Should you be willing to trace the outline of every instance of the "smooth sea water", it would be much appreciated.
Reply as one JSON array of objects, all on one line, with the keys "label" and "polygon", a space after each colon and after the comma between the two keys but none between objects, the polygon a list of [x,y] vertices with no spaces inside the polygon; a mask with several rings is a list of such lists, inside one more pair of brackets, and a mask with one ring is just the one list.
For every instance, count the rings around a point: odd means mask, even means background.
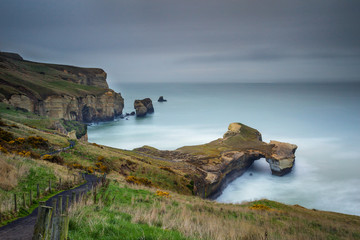
[{"label": "smooth sea water", "polygon": [[[151,97],[156,112],[144,118],[129,117],[128,120],[124,119],[93,125],[88,128],[89,141],[124,149],[131,149],[145,145],[149,145],[162,149],[171,150],[186,145],[202,144],[221,137],[227,130],[228,123],[241,122],[259,130],[262,134],[264,141],[277,140],[297,144],[296,162],[292,172],[284,177],[272,176],[268,165],[264,159],[257,160],[246,173],[228,185],[217,201],[236,203],[264,198],[290,204],[297,204],[310,208],[360,215],[360,84],[351,83],[311,84],[178,84],[122,84],[110,86],[115,90],[120,92],[125,99],[124,113],[133,111],[133,100]],[[168,102],[158,103],[157,98],[162,95]]]}]

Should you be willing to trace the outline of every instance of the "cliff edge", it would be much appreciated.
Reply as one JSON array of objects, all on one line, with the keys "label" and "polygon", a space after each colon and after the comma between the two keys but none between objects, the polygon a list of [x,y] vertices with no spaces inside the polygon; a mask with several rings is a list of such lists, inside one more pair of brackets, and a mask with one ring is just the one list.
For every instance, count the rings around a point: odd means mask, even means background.
[{"label": "cliff edge", "polygon": [[173,168],[191,178],[193,183],[192,187],[192,191],[197,195],[208,198],[214,198],[218,196],[227,185],[230,182],[244,173],[252,164],[256,160],[262,158],[266,158],[274,175],[281,176],[290,172],[295,162],[295,153],[297,146],[293,144],[274,141],[268,143],[262,142],[262,137],[259,131],[243,124],[239,123],[231,123],[223,137],[209,143],[201,145],[182,147],[174,151],[162,151],[151,147],[145,146],[134,150],[134,151],[159,160],[169,161],[173,162]]},{"label": "cliff edge", "polygon": [[44,116],[68,120],[74,120],[84,122],[89,122],[111,120],[115,117],[122,114],[124,101],[120,93],[117,93],[108,87],[106,80],[107,75],[104,70],[96,68],[85,68],[63,65],[49,64],[33,62],[24,60],[20,55],[13,53],[0,52],[0,101],[4,102],[13,106],[19,108]]}]

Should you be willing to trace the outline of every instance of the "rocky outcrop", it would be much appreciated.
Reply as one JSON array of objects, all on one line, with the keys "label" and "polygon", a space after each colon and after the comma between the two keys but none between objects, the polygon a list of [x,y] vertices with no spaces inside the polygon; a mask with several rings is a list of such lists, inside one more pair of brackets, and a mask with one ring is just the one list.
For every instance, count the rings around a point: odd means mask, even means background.
[{"label": "rocky outcrop", "polygon": [[167,100],[162,97],[164,96],[160,96],[158,100],[158,102],[167,102]]},{"label": "rocky outcrop", "polygon": [[57,96],[55,95],[47,97],[44,101],[38,102],[38,106],[37,110],[39,114],[53,118],[63,118],[67,120],[73,120],[85,122],[104,121],[109,120],[113,120],[117,116],[118,116],[122,113],[123,105],[123,100],[120,94],[116,93],[112,90],[108,90],[107,92],[99,96],[87,95],[83,97],[67,96]]},{"label": "rocky outcrop", "polygon": [[0,52],[0,56],[2,56],[10,58],[17,60],[23,60],[23,59],[20,55],[16,53],[6,52]]},{"label": "rocky outcrop", "polygon": [[0,92],[0,101],[4,102],[13,106],[27,110],[43,116],[60,119],[88,122],[112,120],[121,114],[124,106],[124,101],[120,94],[108,88],[106,80],[106,74],[104,70],[95,68],[83,68],[71,66],[39,63],[24,61],[18,54],[4,53],[0,53],[0,87],[4,85]]},{"label": "rocky outcrop", "polygon": [[280,176],[284,175],[290,172],[294,164],[295,160],[295,152],[297,148],[297,145],[281,142],[271,140],[269,144],[273,145],[272,152],[270,156],[267,156],[266,160],[270,165],[270,169],[271,167],[272,174]]},{"label": "rocky outcrop", "polygon": [[148,113],[153,113],[154,111],[153,105],[152,104],[152,100],[150,98],[146,98],[142,100],[135,100],[134,103],[134,107],[136,112],[136,116],[140,117],[144,116]]},{"label": "rocky outcrop", "polygon": [[295,157],[296,145],[272,141],[268,143],[263,142],[260,132],[241,123],[233,123],[229,125],[228,130],[224,135],[224,137],[203,145],[191,146],[182,147],[174,151],[162,151],[150,147],[146,147],[135,149],[135,152],[160,160],[169,161],[173,162],[174,167],[186,176],[190,176],[194,184],[193,190],[194,194],[207,198],[214,198],[218,196],[227,185],[227,184],[243,174],[252,164],[256,160],[262,158],[271,159],[270,166],[274,174],[280,176],[289,172],[293,165]]}]

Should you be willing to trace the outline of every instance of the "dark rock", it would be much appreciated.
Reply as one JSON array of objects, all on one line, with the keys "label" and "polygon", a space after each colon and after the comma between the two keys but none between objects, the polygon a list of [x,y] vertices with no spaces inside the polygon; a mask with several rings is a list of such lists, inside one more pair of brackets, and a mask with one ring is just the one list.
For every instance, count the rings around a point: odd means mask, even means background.
[{"label": "dark rock", "polygon": [[136,111],[136,115],[139,117],[144,116],[148,113],[153,113],[154,111],[154,110],[151,99],[150,98],[146,98],[142,100],[135,100],[134,103],[134,107]]},{"label": "dark rock", "polygon": [[162,97],[164,96],[160,96],[158,100],[158,102],[167,102],[167,100]]}]

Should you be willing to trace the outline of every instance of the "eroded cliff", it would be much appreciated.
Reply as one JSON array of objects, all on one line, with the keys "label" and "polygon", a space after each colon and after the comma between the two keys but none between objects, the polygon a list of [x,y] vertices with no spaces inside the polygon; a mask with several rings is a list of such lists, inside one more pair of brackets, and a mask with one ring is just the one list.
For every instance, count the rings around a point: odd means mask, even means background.
[{"label": "eroded cliff", "polygon": [[134,150],[148,157],[155,158],[159,160],[169,161],[173,162],[173,168],[189,177],[193,180],[193,193],[202,197],[213,198],[219,195],[226,186],[230,182],[244,173],[252,164],[256,160],[262,158],[266,158],[269,163],[273,174],[281,176],[291,171],[295,160],[295,153],[297,146],[293,144],[272,141],[268,143],[263,142],[260,132],[241,123],[232,123],[223,137],[209,143],[201,145],[183,147],[173,151],[162,151],[147,146],[140,148]]},{"label": "eroded cliff", "polygon": [[120,94],[108,88],[106,80],[106,74],[104,70],[95,68],[83,68],[71,66],[39,63],[27,61],[23,60],[19,55],[8,53],[0,53],[0,101],[4,102],[19,108],[25,109],[34,113],[52,118],[62,118],[66,120],[75,120],[85,122],[111,120],[122,113],[124,101]]}]

